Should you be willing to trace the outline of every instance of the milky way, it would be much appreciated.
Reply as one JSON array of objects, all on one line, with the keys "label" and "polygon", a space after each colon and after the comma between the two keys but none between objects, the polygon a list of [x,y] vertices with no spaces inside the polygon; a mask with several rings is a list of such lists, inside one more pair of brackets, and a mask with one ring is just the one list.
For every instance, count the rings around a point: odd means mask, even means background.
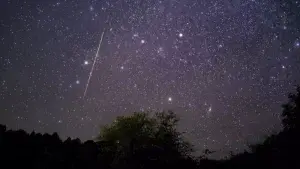
[{"label": "milky way", "polygon": [[[250,143],[259,141],[272,132],[280,130],[280,107],[289,92],[293,91],[295,85],[299,84],[300,60],[300,1],[276,0],[172,0],[161,1],[141,0],[39,0],[1,0],[0,9],[0,122],[13,129],[24,129],[29,132],[58,132],[62,138],[71,137],[78,137],[83,140],[95,138],[100,126],[109,123],[117,116],[130,114],[135,111],[148,111],[173,110],[181,119],[178,129],[185,132],[185,137],[194,144],[197,151],[207,148],[218,152],[219,156],[226,155],[230,151],[242,151]],[[83,95],[101,35],[105,29],[105,34],[97,62],[85,98]]]}]

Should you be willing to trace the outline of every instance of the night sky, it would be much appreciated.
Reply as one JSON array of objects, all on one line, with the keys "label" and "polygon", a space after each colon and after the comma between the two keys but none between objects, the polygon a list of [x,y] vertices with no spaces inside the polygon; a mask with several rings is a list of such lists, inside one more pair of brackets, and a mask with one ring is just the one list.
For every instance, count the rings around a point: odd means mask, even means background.
[{"label": "night sky", "polygon": [[[263,140],[270,133],[281,129],[280,114],[282,110],[280,106],[286,101],[288,92],[292,92],[300,79],[300,1],[282,0],[151,0],[0,0],[0,122],[13,129],[24,129],[29,132],[58,132],[63,139],[69,136],[73,138],[78,137],[83,140],[93,139],[99,131],[99,126],[110,123],[117,116],[130,114],[135,111],[164,110],[173,110],[181,119],[178,130],[186,132],[185,136],[193,143],[198,151],[207,148],[218,151],[220,156],[232,151],[241,151],[250,143]],[[104,36],[85,98],[84,93],[103,30]]]}]

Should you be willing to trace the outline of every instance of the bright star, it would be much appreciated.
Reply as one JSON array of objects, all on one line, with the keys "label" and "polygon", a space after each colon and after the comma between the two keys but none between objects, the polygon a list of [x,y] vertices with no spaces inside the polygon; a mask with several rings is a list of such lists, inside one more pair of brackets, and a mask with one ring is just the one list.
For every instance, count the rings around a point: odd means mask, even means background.
[{"label": "bright star", "polygon": [[141,43],[144,44],[145,42],[145,40],[141,40]]},{"label": "bright star", "polygon": [[80,81],[78,80],[77,79],[76,84],[80,84]]},{"label": "bright star", "polygon": [[179,37],[183,37],[183,34],[181,33],[179,33]]},{"label": "bright star", "polygon": [[171,96],[170,98],[169,96],[168,101],[171,102],[172,100]]},{"label": "bright star", "polygon": [[92,11],[94,10],[93,6],[90,6],[89,10]]},{"label": "bright star", "polygon": [[84,61],[84,65],[88,65],[90,63],[88,61]]}]

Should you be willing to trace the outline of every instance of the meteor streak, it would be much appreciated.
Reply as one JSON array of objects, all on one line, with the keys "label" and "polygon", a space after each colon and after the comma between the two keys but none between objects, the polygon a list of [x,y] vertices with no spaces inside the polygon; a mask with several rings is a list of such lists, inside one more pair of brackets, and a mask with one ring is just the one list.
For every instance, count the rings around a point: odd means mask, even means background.
[{"label": "meteor streak", "polygon": [[94,68],[96,61],[99,56],[98,53],[99,55],[99,50],[100,50],[104,34],[104,32],[103,30],[101,37],[98,48],[96,53],[92,67],[90,71],[89,76],[87,81],[86,86],[83,97],[83,99],[86,95],[90,81],[90,79],[91,79]]}]

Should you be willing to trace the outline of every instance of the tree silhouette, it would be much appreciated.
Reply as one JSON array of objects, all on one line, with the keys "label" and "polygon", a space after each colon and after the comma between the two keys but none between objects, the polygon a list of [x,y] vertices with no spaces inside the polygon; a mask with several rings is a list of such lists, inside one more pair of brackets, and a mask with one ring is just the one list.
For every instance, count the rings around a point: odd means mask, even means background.
[{"label": "tree silhouette", "polygon": [[166,165],[170,162],[174,162],[182,157],[185,157],[190,154],[192,150],[190,144],[183,139],[180,133],[176,131],[176,125],[178,120],[174,113],[170,111],[166,112],[155,113],[151,118],[148,113],[135,113],[131,116],[123,116],[119,117],[110,125],[103,127],[99,135],[98,140],[112,143],[110,151],[114,151],[114,158],[112,162],[114,166],[118,165],[122,166],[126,165],[131,167],[137,167],[137,165],[146,164],[151,166],[155,164]]},{"label": "tree silhouette", "polygon": [[[290,93],[288,97],[288,102],[282,105],[283,109],[281,116],[282,118],[283,130],[277,134],[274,134],[266,138],[261,144],[251,145],[250,147],[252,154],[247,153],[235,155],[231,160],[231,167],[234,166],[240,167],[247,166],[251,168],[256,167],[278,168],[282,169],[291,166],[296,166],[300,167],[297,163],[297,157],[299,149],[300,149],[299,144],[299,126],[300,102],[300,88],[299,85],[296,89],[296,93]],[[243,161],[243,163],[236,163],[239,161]],[[237,160],[242,159],[244,160]]]},{"label": "tree silhouette", "polygon": [[299,114],[300,116],[300,86],[298,86],[295,93],[296,94],[290,93],[288,97],[289,99],[288,103],[285,104],[281,107],[283,107],[283,111],[282,115],[283,121],[282,121],[285,130],[290,130],[295,129],[299,130],[300,119]]}]

